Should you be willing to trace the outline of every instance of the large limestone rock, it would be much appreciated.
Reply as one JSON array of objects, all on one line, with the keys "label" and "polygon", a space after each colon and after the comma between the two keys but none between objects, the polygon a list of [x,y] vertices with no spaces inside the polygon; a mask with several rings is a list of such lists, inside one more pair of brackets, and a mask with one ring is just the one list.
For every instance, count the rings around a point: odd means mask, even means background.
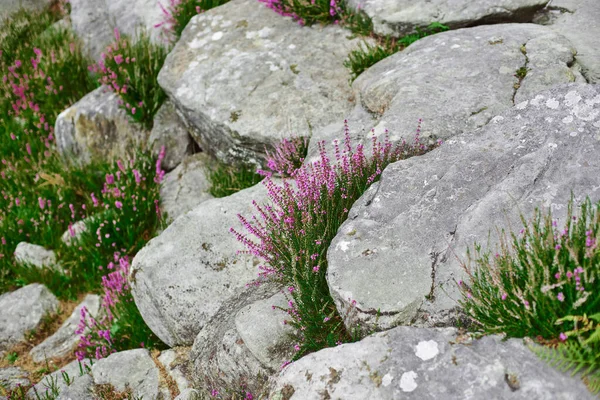
[{"label": "large limestone rock", "polygon": [[202,202],[214,198],[209,192],[211,184],[207,176],[207,169],[214,161],[205,153],[198,153],[187,157],[172,171],[165,175],[160,187],[161,205],[162,210],[167,213],[169,218],[173,220],[191,210]]},{"label": "large limestone rock", "polygon": [[56,121],[55,129],[56,141],[59,152],[65,157],[84,164],[88,163],[95,157],[102,159],[128,159],[131,155],[131,150],[145,142],[147,135],[139,125],[135,124],[118,104],[118,95],[109,91],[107,87],[101,86],[85,96],[71,107],[59,114]]},{"label": "large limestone rock", "polygon": [[583,74],[590,83],[600,83],[600,49],[597,43],[600,36],[600,3],[596,0],[552,0],[536,20],[536,22],[549,25],[549,27],[568,38],[574,45],[578,52],[576,58],[577,63],[581,66]]},{"label": "large limestone rock", "polygon": [[[568,40],[546,27],[532,24],[502,24],[449,31],[421,39],[403,51],[380,61],[358,77],[352,86],[361,104],[347,116],[353,137],[364,139],[372,127],[379,137],[388,129],[393,141],[405,140],[410,141],[414,138],[419,118],[423,120],[421,136],[443,139],[484,126],[494,116],[535,93],[561,83],[567,83],[583,79],[578,73],[568,68],[574,59],[575,50]],[[342,139],[341,120],[335,129],[316,131],[311,147],[319,140]],[[528,72],[522,80],[515,76],[520,68],[525,68]]]},{"label": "large limestone rock", "polygon": [[30,351],[30,355],[34,362],[42,362],[47,359],[58,357],[64,357],[73,352],[74,348],[78,342],[80,335],[74,334],[79,324],[81,316],[81,311],[85,306],[87,315],[97,316],[100,306],[100,297],[96,295],[87,295],[81,304],[77,306],[71,315],[56,332]]},{"label": "large limestone rock", "polygon": [[193,366],[193,374],[196,387],[208,388],[221,387],[245,387],[252,393],[259,393],[265,384],[267,377],[277,372],[284,363],[290,360],[293,353],[293,344],[289,337],[293,330],[283,325],[286,313],[272,306],[287,307],[287,303],[283,294],[277,293],[277,286],[264,283],[258,287],[252,285],[241,290],[238,296],[229,300],[197,336],[190,356]]},{"label": "large limestone rock", "polygon": [[301,27],[289,18],[284,18],[254,0],[234,0],[226,4],[196,16],[191,20],[174,49],[167,58],[158,78],[159,82],[192,129],[191,133],[204,150],[212,153],[224,162],[241,161],[259,163],[264,154],[264,146],[277,142],[283,137],[308,136],[311,132],[334,121],[342,120],[353,104],[352,94],[348,85],[349,74],[342,64],[352,48],[357,45],[357,39],[349,40],[350,32],[336,26]]},{"label": "large limestone rock", "polygon": [[130,1],[118,0],[70,0],[71,8],[70,16],[74,30],[82,40],[85,48],[91,57],[97,61],[101,60],[101,54],[105,49],[107,45],[114,41],[114,28],[118,29],[123,34],[134,36],[142,30],[147,30],[155,41],[161,41],[161,30],[155,29],[154,25],[160,23],[164,16],[156,0],[134,0]]},{"label": "large limestone rock", "polygon": [[26,387],[30,385],[29,374],[25,371],[20,368],[16,367],[10,367],[6,368],[0,368],[0,394],[2,388],[6,390],[11,391],[17,389],[19,386]]},{"label": "large limestone rock", "polygon": [[6,293],[0,296],[0,350],[4,350],[17,343],[24,340],[27,332],[37,328],[45,315],[56,312],[58,307],[58,300],[46,287],[40,284],[31,284],[12,292]]},{"label": "large limestone rock", "polygon": [[487,337],[462,343],[453,329],[427,329],[407,327],[399,327],[390,331],[373,335],[359,342],[322,350],[304,357],[285,368],[275,380],[269,399],[274,400],[371,399],[375,400],[400,399],[436,400],[483,399],[563,400],[595,398],[587,389],[581,380],[558,371],[539,359],[518,339],[502,341],[500,337]]},{"label": "large limestone rock", "polygon": [[536,11],[543,8],[548,2],[547,0],[481,0],[477,1],[463,0],[448,1],[441,0],[348,0],[349,6],[362,10],[372,19],[374,31],[379,34],[390,35],[398,37],[414,32],[418,28],[424,28],[433,22],[439,22],[453,29],[486,24],[513,22],[531,22]]},{"label": "large limestone rock", "polygon": [[41,246],[25,242],[21,242],[17,244],[14,252],[15,260],[20,263],[32,265],[38,268],[48,267],[52,267],[56,266],[56,255],[53,250],[48,250]]},{"label": "large limestone rock", "polygon": [[497,242],[496,228],[521,229],[520,214],[530,218],[535,207],[550,209],[561,225],[571,193],[579,203],[588,195],[594,201],[600,200],[600,139],[600,86],[572,84],[558,87],[517,104],[514,108],[494,118],[483,128],[454,138],[428,154],[392,164],[384,171],[379,185],[365,194],[351,210],[349,218],[340,228],[328,251],[328,283],[339,310],[347,310],[355,300],[356,313],[346,320],[347,326],[359,323],[366,329],[388,329],[394,325],[409,323],[420,309],[432,314],[453,309],[459,296],[456,282],[464,276],[460,261],[466,261],[466,249],[476,242],[486,245],[490,233],[491,245]]},{"label": "large limestone rock", "polygon": [[133,396],[137,398],[164,400],[171,398],[166,389],[160,387],[159,376],[159,371],[147,349],[135,349],[112,354],[108,357],[97,361],[92,367],[92,374],[95,385],[104,384],[111,384],[118,391],[122,392],[130,388]]},{"label": "large limestone rock", "polygon": [[175,108],[170,101],[166,101],[159,109],[155,115],[153,127],[148,140],[153,153],[157,158],[163,146],[165,149],[165,155],[161,165],[164,170],[171,171],[181,163],[188,155],[192,154],[194,147],[194,143],[183,122],[177,113]]},{"label": "large limestone rock", "polygon": [[[238,252],[246,249],[230,231],[230,227],[241,228],[236,214],[248,215],[253,211],[252,200],[256,200],[259,204],[267,201],[267,190],[261,183],[225,198],[207,200],[177,219],[157,237],[151,240],[134,258],[130,280],[135,301],[146,323],[161,340],[171,347],[178,345],[191,345],[198,334],[219,311],[224,304],[241,295],[237,292],[257,277],[259,261],[253,257]],[[242,299],[240,308],[246,305]],[[229,313],[238,311],[227,309]]]}]

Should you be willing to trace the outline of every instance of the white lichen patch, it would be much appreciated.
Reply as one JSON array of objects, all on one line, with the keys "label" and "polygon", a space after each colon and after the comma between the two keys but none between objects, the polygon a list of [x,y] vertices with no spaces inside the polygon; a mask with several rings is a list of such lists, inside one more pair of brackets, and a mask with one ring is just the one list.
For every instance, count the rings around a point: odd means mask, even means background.
[{"label": "white lichen patch", "polygon": [[569,115],[565,117],[562,119],[562,121],[565,125],[566,124],[572,123],[574,119],[572,115]]},{"label": "white lichen patch", "polygon": [[565,96],[565,104],[569,107],[571,107],[575,105],[580,102],[581,98],[581,96],[575,91],[569,91]]},{"label": "white lichen patch", "polygon": [[381,382],[384,387],[386,387],[390,385],[393,379],[393,377],[392,375],[388,373],[383,377]]},{"label": "white lichen patch", "polygon": [[418,343],[415,349],[415,355],[424,361],[430,360],[438,355],[439,353],[438,343],[432,340],[427,341],[422,341]]},{"label": "white lichen patch", "polygon": [[545,99],[545,97],[541,95],[537,95],[535,98],[530,101],[531,105],[536,106],[536,107],[540,105],[541,101]]},{"label": "white lichen patch", "polygon": [[344,252],[346,252],[349,248],[349,246],[350,242],[341,241],[336,244],[336,250],[340,250]]},{"label": "white lichen patch", "polygon": [[546,100],[546,106],[551,109],[555,110],[558,109],[560,104],[559,101],[553,98]]},{"label": "white lichen patch", "polygon": [[219,31],[214,33],[211,38],[213,41],[217,41],[221,39],[223,36],[224,35],[222,31]]},{"label": "white lichen patch", "polygon": [[191,41],[188,45],[189,48],[192,49],[197,49],[204,46],[207,42],[207,39],[205,38],[195,38],[195,39]]},{"label": "white lichen patch", "polygon": [[527,100],[520,103],[515,106],[516,109],[521,110],[525,109],[529,103],[529,101]]},{"label": "white lichen patch", "polygon": [[406,392],[410,392],[414,391],[417,387],[416,379],[418,375],[417,374],[417,373],[413,371],[410,371],[403,373],[400,380],[400,387],[402,391]]}]

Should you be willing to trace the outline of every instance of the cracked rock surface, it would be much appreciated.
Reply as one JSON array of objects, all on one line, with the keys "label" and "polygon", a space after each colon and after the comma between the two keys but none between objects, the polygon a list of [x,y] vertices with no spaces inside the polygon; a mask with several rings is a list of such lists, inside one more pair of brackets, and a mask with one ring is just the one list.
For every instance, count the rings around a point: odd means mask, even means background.
[{"label": "cracked rock surface", "polygon": [[[534,93],[560,84],[583,80],[577,72],[570,69],[576,50],[567,39],[547,27],[531,24],[501,24],[450,31],[423,38],[406,49],[375,64],[355,80],[352,86],[361,104],[347,117],[353,136],[363,141],[372,127],[379,136],[389,129],[391,141],[413,140],[419,118],[423,120],[421,136],[445,139],[483,126],[494,116]],[[331,140],[340,137],[342,129],[316,130],[312,146],[319,139]],[[526,76],[520,79],[515,76],[519,68],[527,68]]]},{"label": "cracked rock surface", "polygon": [[455,329],[428,329],[408,327],[400,327],[370,336],[357,343],[346,344],[312,353],[286,367],[274,381],[268,398],[272,400],[369,399],[376,400],[407,399],[423,400],[494,399],[553,400],[594,399],[581,380],[560,372],[542,361],[519,339],[502,340],[497,336],[491,336],[476,340],[456,336]]},{"label": "cracked rock surface", "polygon": [[418,28],[424,28],[433,22],[439,22],[453,29],[486,24],[517,22],[518,23],[531,22],[535,12],[545,6],[548,0],[481,0],[475,1],[465,0],[349,0],[349,5],[355,9],[359,8],[372,18],[375,33],[386,35],[392,35],[397,37],[412,33]]},{"label": "cracked rock surface", "polygon": [[[388,329],[395,325],[409,323],[421,307],[433,313],[451,310],[459,297],[456,282],[464,276],[459,257],[476,241],[486,245],[489,233],[491,249],[497,241],[496,228],[520,229],[520,212],[530,219],[535,206],[549,207],[561,225],[572,192],[579,203],[588,195],[594,202],[600,200],[600,122],[600,87],[596,85],[568,84],[543,92],[495,117],[483,128],[452,138],[431,153],[392,164],[385,170],[378,185],[365,193],[353,207],[347,220],[340,228],[328,251],[328,283],[339,310],[349,326],[359,323],[365,329]],[[349,316],[346,311],[356,300],[356,311]]]}]

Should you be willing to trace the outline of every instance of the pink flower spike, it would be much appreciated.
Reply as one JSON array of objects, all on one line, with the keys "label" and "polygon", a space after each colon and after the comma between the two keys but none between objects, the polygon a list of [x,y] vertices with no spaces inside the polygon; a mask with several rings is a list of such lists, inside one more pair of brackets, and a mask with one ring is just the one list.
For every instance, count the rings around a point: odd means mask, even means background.
[{"label": "pink flower spike", "polygon": [[121,209],[123,205],[122,202],[118,201],[115,201],[115,206],[117,209]]},{"label": "pink flower spike", "polygon": [[561,302],[563,302],[565,299],[565,297],[563,293],[561,291],[559,294],[558,292],[557,299]]},{"label": "pink flower spike", "polygon": [[567,338],[566,334],[561,332],[559,336],[559,339],[564,342],[565,340],[566,342]]}]

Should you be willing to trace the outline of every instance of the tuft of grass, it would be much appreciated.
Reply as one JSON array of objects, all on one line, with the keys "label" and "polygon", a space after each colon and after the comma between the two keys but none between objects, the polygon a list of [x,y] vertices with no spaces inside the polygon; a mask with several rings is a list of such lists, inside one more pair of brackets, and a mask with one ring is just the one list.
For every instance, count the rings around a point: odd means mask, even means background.
[{"label": "tuft of grass", "polygon": [[285,179],[282,186],[278,186],[267,177],[265,182],[272,205],[255,205],[258,215],[248,219],[240,215],[239,219],[249,235],[241,234],[231,227],[231,232],[247,247],[247,251],[263,261],[261,277],[279,283],[284,286],[289,299],[289,308],[285,309],[289,317],[287,323],[297,329],[294,360],[308,353],[353,340],[354,335],[347,331],[330,294],[326,279],[327,267],[327,249],[354,203],[381,174],[384,168],[393,162],[424,153],[431,148],[420,143],[418,134],[414,144],[403,143],[395,147],[386,139],[382,144],[373,137],[371,158],[366,156],[362,144],[352,149],[348,126],[342,147],[336,142],[334,146],[335,162],[330,161],[325,150],[324,142],[319,144],[321,159],[311,165],[304,165],[293,173],[293,183]]},{"label": "tuft of grass", "polygon": [[594,391],[600,391],[600,297],[596,295],[600,290],[600,202],[593,205],[589,198],[581,205],[579,215],[573,214],[573,200],[569,203],[567,217],[563,229],[558,228],[550,213],[545,215],[538,209],[530,223],[523,218],[524,227],[518,235],[513,233],[508,237],[503,233],[500,246],[494,255],[476,245],[474,259],[469,254],[469,264],[464,266],[470,282],[459,282],[463,295],[461,304],[467,314],[477,323],[478,329],[485,333],[502,333],[510,337],[534,337],[553,348],[536,351],[543,358],[565,370],[583,373]]},{"label": "tuft of grass", "polygon": [[423,29],[419,29],[414,33],[399,38],[395,38],[390,36],[380,37],[376,37],[377,42],[374,46],[364,41],[357,50],[352,50],[343,65],[351,72],[351,82],[355,80],[358,76],[370,67],[380,61],[402,50],[422,38],[428,36],[449,30],[448,26],[435,22]]},{"label": "tuft of grass", "polygon": [[207,169],[207,175],[211,185],[209,190],[210,194],[217,198],[225,197],[235,193],[243,189],[251,187],[260,182],[264,177],[256,172],[256,167],[249,165],[227,165],[217,161]]},{"label": "tuft of grass", "polygon": [[121,96],[121,107],[126,110],[133,120],[148,130],[152,130],[154,116],[166,99],[166,95],[157,82],[158,75],[168,53],[168,49],[161,45],[152,42],[147,34],[143,32],[139,35],[134,43],[128,36],[121,36],[115,28],[115,42],[109,45],[103,55],[103,60],[94,66],[92,70],[100,75],[99,81]]}]

